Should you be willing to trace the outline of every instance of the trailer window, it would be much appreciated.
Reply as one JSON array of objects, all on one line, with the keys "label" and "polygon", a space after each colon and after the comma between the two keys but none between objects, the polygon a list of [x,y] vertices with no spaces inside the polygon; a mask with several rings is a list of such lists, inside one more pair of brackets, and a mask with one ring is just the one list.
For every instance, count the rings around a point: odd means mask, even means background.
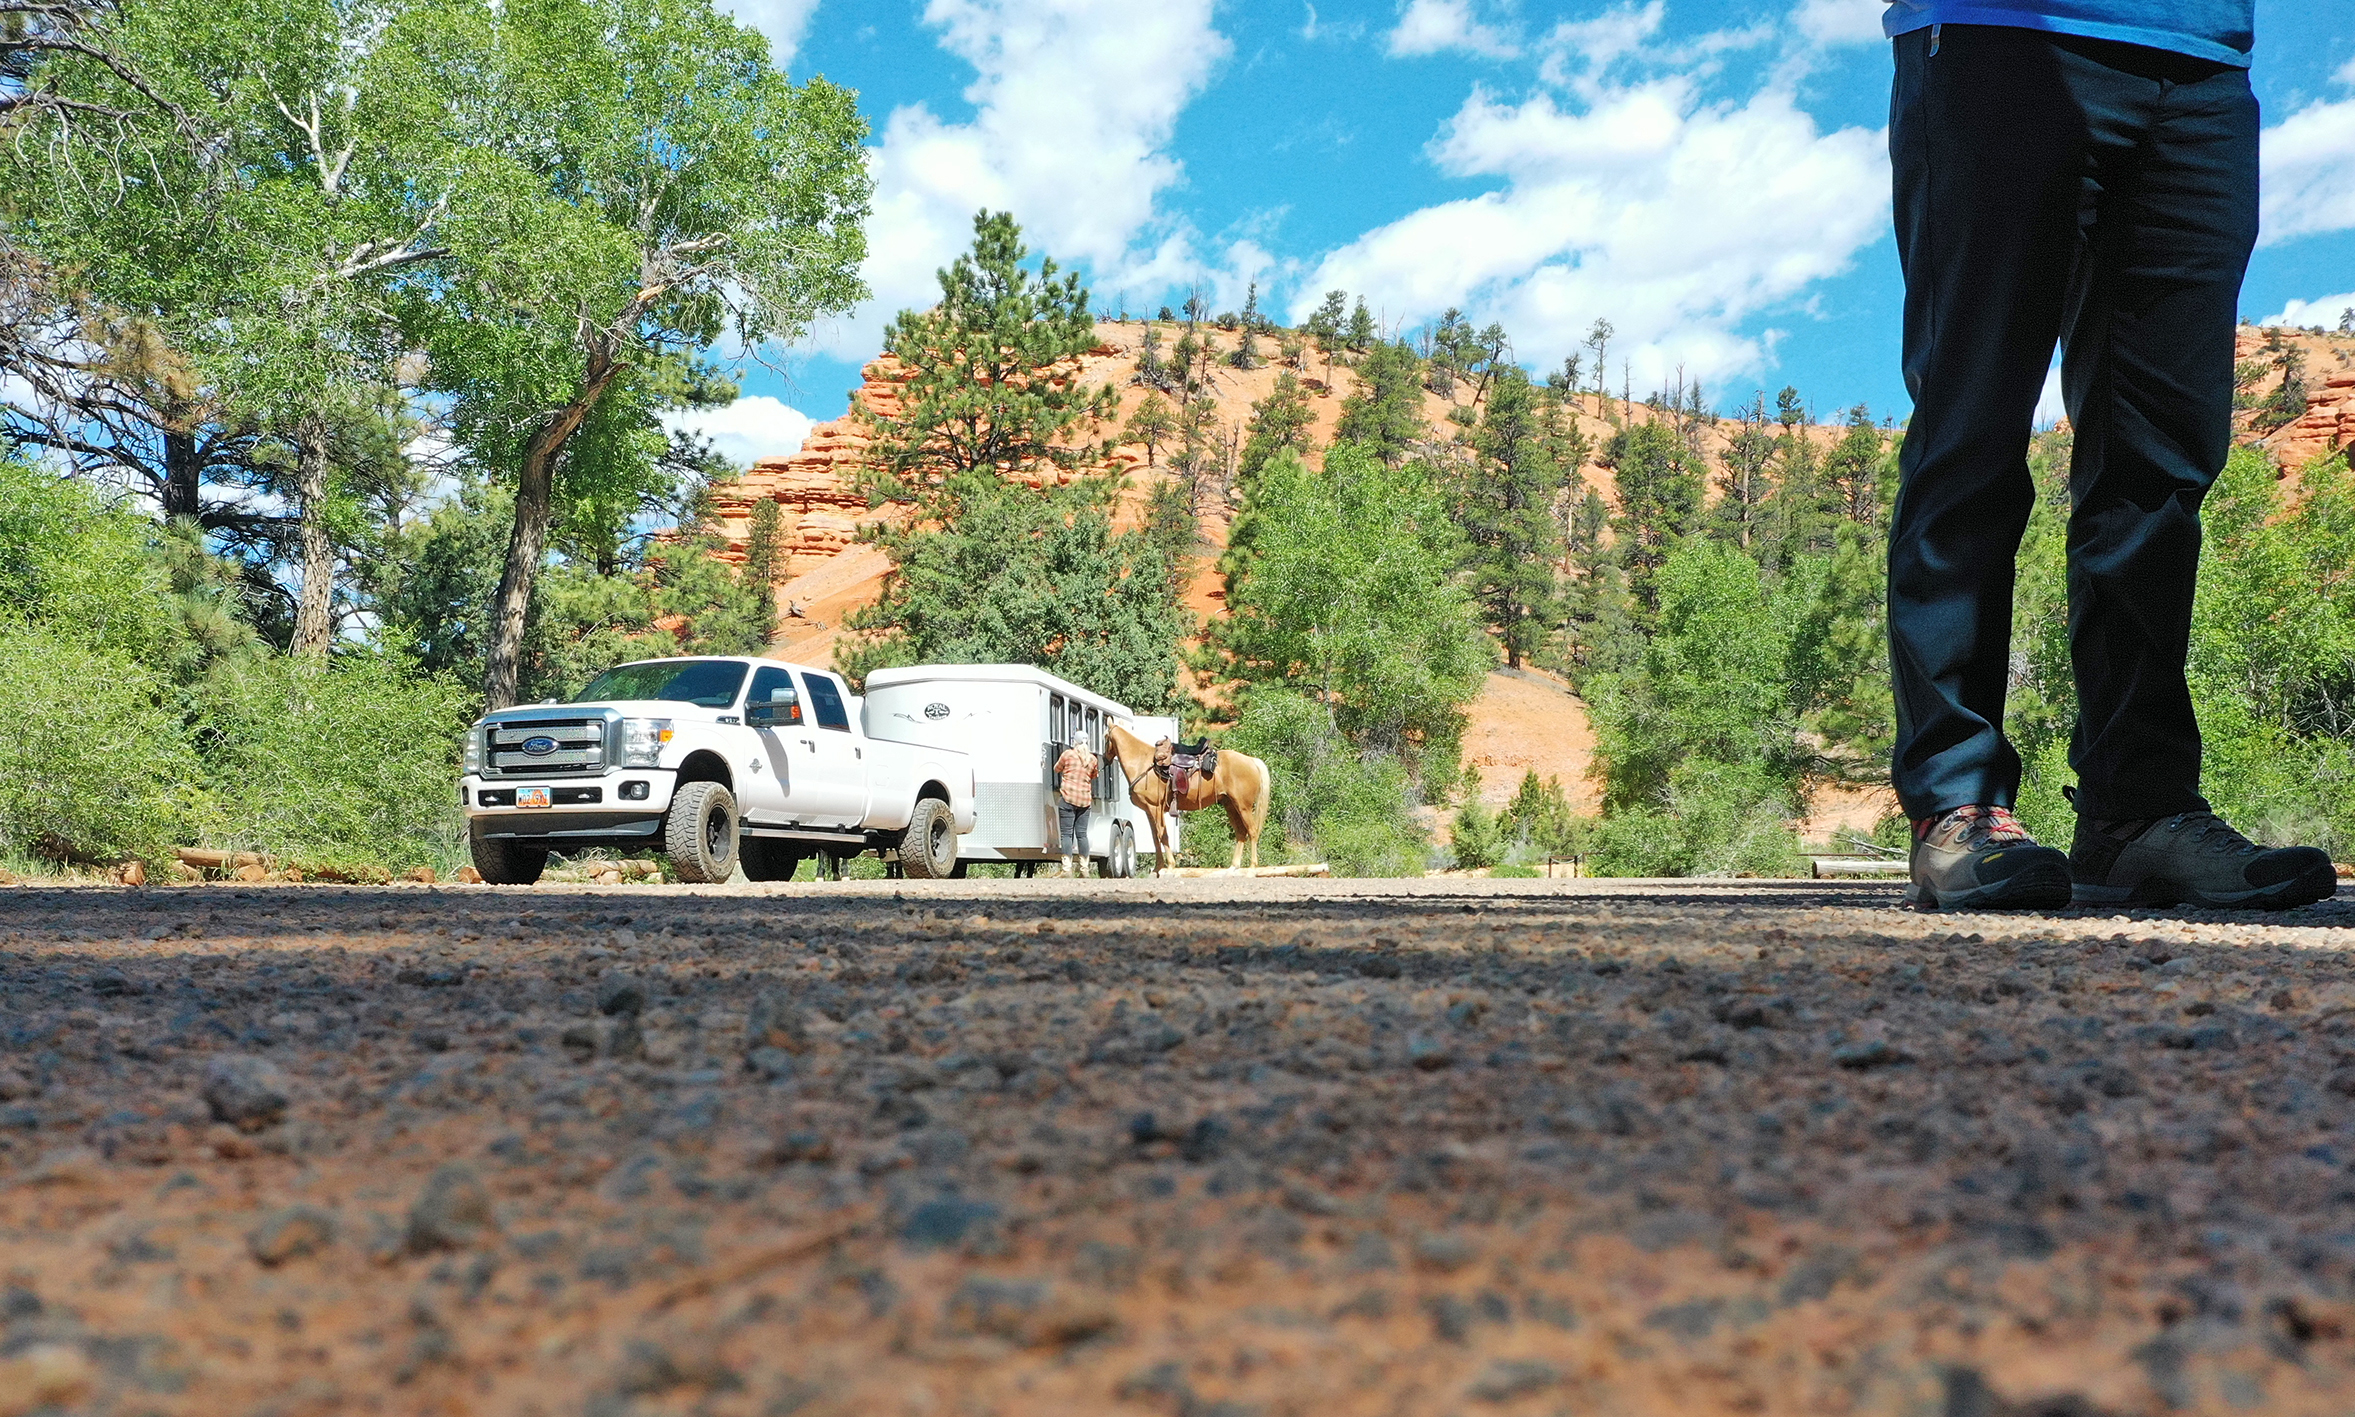
[{"label": "trailer window", "polygon": [[828,676],[805,673],[804,678],[813,717],[818,727],[847,732],[849,728],[845,703],[835,682]]}]

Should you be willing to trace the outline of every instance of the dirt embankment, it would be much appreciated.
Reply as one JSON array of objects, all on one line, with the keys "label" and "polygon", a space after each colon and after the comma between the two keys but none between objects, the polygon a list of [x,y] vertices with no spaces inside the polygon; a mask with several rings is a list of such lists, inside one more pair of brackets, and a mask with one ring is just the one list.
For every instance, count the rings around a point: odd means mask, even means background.
[{"label": "dirt embankment", "polygon": [[0,1412],[132,1413],[1299,1414],[2343,1413],[2354,1370],[2355,907],[2333,902],[2286,916],[1913,916],[1878,885],[1193,881],[682,889],[11,890],[0,932]]}]

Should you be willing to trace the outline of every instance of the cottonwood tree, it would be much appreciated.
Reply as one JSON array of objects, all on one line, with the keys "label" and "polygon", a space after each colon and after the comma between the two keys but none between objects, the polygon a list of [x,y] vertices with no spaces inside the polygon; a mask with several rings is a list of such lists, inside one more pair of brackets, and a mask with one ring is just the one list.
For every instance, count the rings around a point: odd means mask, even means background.
[{"label": "cottonwood tree", "polygon": [[47,278],[64,289],[42,340],[40,319],[20,326],[4,357],[40,402],[14,409],[15,436],[63,451],[93,472],[119,466],[154,488],[166,516],[191,515],[267,560],[279,555],[281,517],[202,504],[205,475],[269,491],[295,509],[298,602],[291,633],[296,651],[323,656],[333,633],[334,554],[329,486],[338,454],[381,443],[400,344],[395,313],[404,277],[449,253],[434,236],[449,197],[447,146],[415,119],[436,89],[401,60],[403,28],[436,23],[432,0],[155,1],[129,8],[95,7],[82,23],[52,28],[48,60],[26,78],[49,102],[33,105],[7,171],[20,253],[10,272],[20,293]]},{"label": "cottonwood tree", "polygon": [[431,331],[435,391],[451,399],[453,427],[514,485],[514,522],[494,607],[485,674],[485,698],[495,707],[515,702],[528,613],[574,440],[611,395],[634,387],[655,366],[729,338],[748,350],[799,336],[816,315],[845,309],[865,292],[857,276],[869,190],[854,95],[816,79],[797,86],[768,62],[766,40],[696,0],[511,0],[497,8],[454,9],[417,47],[421,65],[468,78],[441,118],[465,142],[467,202],[443,223],[461,271],[436,293],[441,309]]}]

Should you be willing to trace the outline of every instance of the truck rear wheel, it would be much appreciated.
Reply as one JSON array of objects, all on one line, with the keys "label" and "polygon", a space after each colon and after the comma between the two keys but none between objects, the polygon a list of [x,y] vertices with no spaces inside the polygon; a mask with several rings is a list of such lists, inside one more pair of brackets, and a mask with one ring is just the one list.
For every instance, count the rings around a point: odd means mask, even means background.
[{"label": "truck rear wheel", "polygon": [[742,868],[748,880],[759,882],[790,882],[804,858],[804,853],[790,842],[753,837],[741,839],[740,848]]},{"label": "truck rear wheel", "polygon": [[733,794],[721,783],[700,780],[682,786],[674,797],[666,822],[665,843],[667,851],[680,880],[691,883],[717,883],[727,881],[739,861],[739,824]]},{"label": "truck rear wheel", "polygon": [[931,797],[917,802],[910,822],[902,835],[898,850],[900,864],[907,877],[914,879],[947,879],[957,866],[957,834],[949,805]]},{"label": "truck rear wheel", "polygon": [[550,853],[544,849],[526,847],[513,842],[470,834],[469,847],[473,865],[485,883],[497,885],[532,885],[542,876]]}]

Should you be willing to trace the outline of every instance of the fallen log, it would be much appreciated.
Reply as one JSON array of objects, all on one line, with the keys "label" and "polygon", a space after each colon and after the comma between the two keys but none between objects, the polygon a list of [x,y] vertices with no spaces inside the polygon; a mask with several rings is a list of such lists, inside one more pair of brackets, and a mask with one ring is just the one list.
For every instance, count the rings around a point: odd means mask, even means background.
[{"label": "fallen log", "polygon": [[258,866],[267,869],[271,863],[264,854],[250,851],[232,851],[202,848],[180,847],[174,849],[174,854],[185,864],[199,869],[224,871],[246,866]]},{"label": "fallen log", "polygon": [[1812,876],[1817,879],[1849,877],[1894,877],[1908,875],[1910,867],[1906,861],[1874,858],[1820,858],[1812,858]]}]

